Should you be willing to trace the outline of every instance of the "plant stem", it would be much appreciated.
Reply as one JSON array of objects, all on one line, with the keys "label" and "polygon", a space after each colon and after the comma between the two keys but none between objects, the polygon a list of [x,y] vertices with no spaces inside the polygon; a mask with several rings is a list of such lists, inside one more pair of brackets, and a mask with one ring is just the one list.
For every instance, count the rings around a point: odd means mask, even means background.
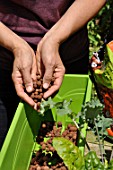
[{"label": "plant stem", "polygon": [[102,160],[103,165],[104,163],[104,159],[102,149],[101,147],[102,145],[100,141],[100,138],[98,129],[95,118],[94,121],[94,122],[97,134],[99,145],[100,152]]},{"label": "plant stem", "polygon": [[[103,115],[102,117],[102,148],[104,151],[104,131],[103,126],[104,128],[104,124]],[[104,163],[106,158],[105,154],[105,150],[104,152],[104,156],[103,154],[104,158],[103,157]]]},{"label": "plant stem", "polygon": [[72,119],[75,125],[79,131],[81,135],[81,136],[84,140],[87,147],[88,151],[90,151],[90,148],[87,142],[83,133],[81,132],[79,127],[77,123],[74,119]]},{"label": "plant stem", "polygon": [[77,128],[78,130],[79,128],[79,126],[75,120],[76,119],[72,119],[74,123]]},{"label": "plant stem", "polygon": [[110,160],[113,159],[113,146],[112,146],[111,157],[110,155]]}]

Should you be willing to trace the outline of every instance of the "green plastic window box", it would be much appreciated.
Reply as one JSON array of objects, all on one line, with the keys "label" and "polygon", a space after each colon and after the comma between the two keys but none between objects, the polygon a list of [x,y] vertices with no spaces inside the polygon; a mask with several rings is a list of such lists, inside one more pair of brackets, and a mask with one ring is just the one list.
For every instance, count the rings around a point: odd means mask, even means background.
[{"label": "green plastic window box", "polygon": [[[54,113],[50,110],[46,113],[44,117],[41,116],[29,106],[25,103],[20,102],[7,135],[6,137],[0,153],[0,170],[28,170],[29,168],[31,158],[36,144],[35,142],[36,136],[40,127],[41,123],[41,121],[52,121],[52,120],[56,121],[54,116],[53,115]],[[92,88],[92,84],[88,75],[75,75],[67,74],[69,75],[65,75],[64,80],[61,87],[59,91],[54,98],[54,101],[61,101],[64,99],[68,100],[72,99],[73,102],[71,103],[70,108],[76,113],[78,113],[82,108],[82,104],[90,100]],[[84,145],[85,145],[80,136],[79,136],[77,144],[80,149],[82,154],[84,154]],[[58,120],[62,121],[70,122],[71,120],[67,118],[69,117],[61,118],[60,116],[56,116]],[[83,131],[84,135],[85,137],[86,135],[86,131],[87,125],[84,125]]]}]

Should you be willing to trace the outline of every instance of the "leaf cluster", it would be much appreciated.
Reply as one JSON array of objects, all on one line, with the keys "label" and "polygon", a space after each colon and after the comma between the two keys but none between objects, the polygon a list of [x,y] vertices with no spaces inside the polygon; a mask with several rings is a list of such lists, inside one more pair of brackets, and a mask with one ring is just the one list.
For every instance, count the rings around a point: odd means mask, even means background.
[{"label": "leaf cluster", "polygon": [[[105,154],[104,150],[104,144],[103,142],[106,136],[108,137],[108,135],[106,129],[107,128],[113,123],[113,120],[110,118],[105,118],[103,114],[104,105],[101,103],[100,103],[99,99],[95,98],[91,99],[91,101],[87,102],[82,106],[82,111],[77,114],[73,113],[73,111],[69,107],[72,101],[70,98],[70,101],[65,100],[58,102],[54,102],[52,98],[50,97],[47,101],[43,101],[41,104],[41,115],[45,115],[44,114],[47,109],[50,109],[54,108],[56,109],[56,113],[61,115],[65,115],[67,114],[72,120],[80,131],[83,126],[84,123],[87,123],[90,128],[91,129],[92,129],[97,136],[98,142],[99,140],[99,145],[103,145],[102,149],[100,146],[100,151],[101,155],[104,155]],[[91,170],[112,170],[113,164],[113,160],[109,161],[111,162],[105,166],[105,162],[102,163],[94,151],[90,151],[85,157],[82,157],[80,152],[77,146],[74,146],[71,141],[63,139],[61,136],[59,140],[59,138],[55,138],[53,141],[53,145],[57,151],[59,155],[63,160],[65,164],[68,168],[70,170]],[[79,119],[78,118],[80,119],[79,124],[75,121]],[[112,139],[113,141],[113,138],[111,138]],[[102,140],[102,144],[101,142]]]},{"label": "leaf cluster", "polygon": [[72,111],[69,107],[72,101],[70,98],[70,101],[65,100],[57,102],[54,102],[52,98],[50,97],[49,96],[48,100],[42,100],[40,107],[40,114],[43,116],[45,112],[49,109],[51,109],[55,108],[57,113],[58,114],[63,115],[67,114],[71,114],[72,112]]},{"label": "leaf cluster", "polygon": [[99,158],[97,156],[95,151],[91,151],[89,152],[84,156],[82,156],[81,152],[78,148],[77,146],[76,146],[70,141],[62,137],[57,137],[53,139],[53,145],[56,150],[58,154],[63,160],[65,164],[68,168],[68,170],[112,170],[113,166],[113,160],[110,161],[109,165],[104,166],[101,162]]},{"label": "leaf cluster", "polygon": [[89,22],[87,28],[88,26],[88,33],[90,44],[90,56],[92,56],[92,53],[99,50],[101,45],[102,45],[109,33],[110,26],[112,21],[113,7],[113,2],[112,0],[108,0],[106,4],[94,18],[90,21]]},{"label": "leaf cluster", "polygon": [[[100,101],[100,100],[95,97],[96,98],[94,98],[90,101],[84,104],[82,108],[82,110],[78,115],[82,123],[87,123],[89,125],[89,129],[93,129],[91,130],[97,135],[99,135],[99,138],[103,140],[105,137],[109,137],[107,132],[106,129],[110,127],[111,124],[113,124],[113,119],[111,118],[107,118],[105,117],[103,112],[104,106]],[[81,124],[80,124],[79,127],[83,125]],[[112,137],[111,139],[113,139]]]}]

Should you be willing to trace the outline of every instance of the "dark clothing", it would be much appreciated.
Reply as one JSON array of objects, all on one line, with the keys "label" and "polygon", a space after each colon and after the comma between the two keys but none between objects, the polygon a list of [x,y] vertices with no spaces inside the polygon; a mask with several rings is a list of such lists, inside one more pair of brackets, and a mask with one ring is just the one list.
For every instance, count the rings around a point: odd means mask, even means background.
[{"label": "dark clothing", "polygon": [[0,149],[7,133],[7,131],[9,128],[13,117],[18,105],[19,101],[20,100],[15,91],[14,85],[11,78],[11,71],[0,69]]},{"label": "dark clothing", "polygon": [[36,45],[48,30],[57,22],[69,7],[73,2],[74,0],[49,0],[0,0],[0,20],[5,24],[12,30],[15,32],[19,35],[23,37],[26,41]]},{"label": "dark clothing", "polygon": [[[66,11],[69,7],[74,1],[75,0],[39,0],[9,0],[0,0],[0,21],[2,22],[12,30],[26,40],[27,42],[36,46],[40,40],[45,34],[61,17]],[[63,62],[65,66],[70,63],[72,63],[84,57],[88,58],[88,56],[85,56],[84,51],[88,50],[88,41],[87,30],[86,26],[80,30],[71,37],[61,45],[60,52],[61,57]],[[9,68],[9,61],[7,57],[5,57],[6,59],[4,64],[1,65],[8,64],[7,68],[8,66]],[[1,56],[2,54],[0,56],[0,63],[4,60]]]},{"label": "dark clothing", "polygon": [[[41,39],[52,26],[57,22],[75,0],[0,0],[0,21],[4,23],[8,27],[18,35],[20,36],[31,45],[32,48],[36,51],[37,45]],[[4,48],[0,46],[0,135],[1,133],[0,140],[1,144],[6,134],[12,119],[17,107],[19,100],[16,94],[11,77],[12,70],[14,58],[12,53]],[[89,49],[87,30],[86,26],[85,26],[74,34],[63,43],[60,47],[59,52],[62,60],[66,68],[66,73],[79,74],[87,74],[88,70],[88,47]],[[6,124],[8,120],[8,125]]]}]

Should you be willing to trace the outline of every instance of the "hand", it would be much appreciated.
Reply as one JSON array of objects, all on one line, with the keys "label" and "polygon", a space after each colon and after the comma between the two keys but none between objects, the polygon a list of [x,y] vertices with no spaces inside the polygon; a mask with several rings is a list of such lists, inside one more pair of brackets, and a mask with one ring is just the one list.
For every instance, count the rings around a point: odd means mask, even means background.
[{"label": "hand", "polygon": [[25,87],[27,92],[32,92],[33,88],[33,80],[37,79],[36,78],[36,58],[34,52],[30,46],[26,43],[25,44],[18,48],[16,48],[13,50],[14,56],[14,61],[13,68],[12,77],[15,87],[16,91],[18,96],[25,101],[30,105],[33,107],[35,107],[35,102],[29,97],[25,91]]},{"label": "hand", "polygon": [[[50,37],[44,37],[39,43],[37,49],[36,55],[37,63],[37,67],[39,74],[41,74],[43,78],[43,88],[48,90],[45,92],[43,97],[46,98],[50,96],[56,92],[60,87],[62,83],[65,72],[65,69],[63,64],[59,55],[59,44],[56,42]],[[52,77],[54,77],[54,81],[53,85],[49,88],[48,88],[52,79]]]}]

